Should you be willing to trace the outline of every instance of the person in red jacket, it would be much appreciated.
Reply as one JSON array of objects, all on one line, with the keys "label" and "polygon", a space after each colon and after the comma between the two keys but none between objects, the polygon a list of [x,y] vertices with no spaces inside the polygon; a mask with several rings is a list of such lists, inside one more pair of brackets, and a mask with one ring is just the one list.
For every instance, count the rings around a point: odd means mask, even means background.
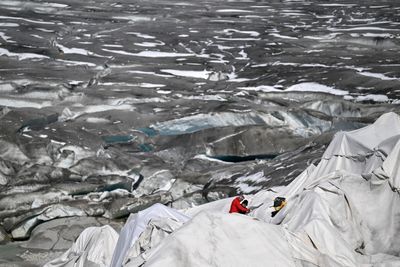
[{"label": "person in red jacket", "polygon": [[230,213],[238,213],[245,214],[251,211],[240,203],[244,200],[244,198],[243,196],[239,196],[235,198],[234,199],[231,204],[231,206],[229,212]]}]

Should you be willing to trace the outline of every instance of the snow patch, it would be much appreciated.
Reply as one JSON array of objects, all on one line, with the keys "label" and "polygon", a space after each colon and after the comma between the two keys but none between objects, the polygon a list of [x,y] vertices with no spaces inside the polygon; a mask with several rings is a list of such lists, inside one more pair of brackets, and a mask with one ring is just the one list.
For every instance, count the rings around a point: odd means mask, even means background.
[{"label": "snow patch", "polygon": [[2,22],[4,23],[0,23],[0,27],[19,27],[19,24],[15,23],[6,23]]},{"label": "snow patch", "polygon": [[187,77],[192,78],[204,79],[208,79],[210,75],[213,72],[204,70],[202,71],[198,71],[180,70],[166,69],[162,69],[161,72],[163,72],[171,74],[177,76]]},{"label": "snow patch", "polygon": [[2,48],[0,48],[0,56],[3,56],[16,57],[19,59],[17,60],[34,59],[44,59],[49,58],[49,57],[42,55],[31,53],[15,53],[11,52],[6,49]]},{"label": "snow patch", "polygon": [[276,87],[264,85],[259,85],[261,86],[251,87],[238,87],[238,89],[249,91],[254,91],[271,92],[281,92],[283,91],[275,88]]},{"label": "snow patch", "polygon": [[354,99],[357,101],[366,101],[383,102],[388,102],[389,100],[389,99],[386,95],[376,94],[367,94],[369,95],[358,96]]},{"label": "snow patch", "polygon": [[376,78],[383,80],[400,80],[400,78],[393,77],[389,77],[385,75],[380,73],[375,73],[367,72],[363,71],[365,72],[359,72],[359,74],[364,76]]},{"label": "snow patch", "polygon": [[289,39],[296,40],[299,38],[288,36],[283,35],[276,33],[270,33],[269,35],[280,38],[285,39]]},{"label": "snow patch", "polygon": [[221,13],[252,13],[252,11],[239,9],[218,9],[220,10],[216,10],[216,12]]},{"label": "snow patch", "polygon": [[125,34],[129,34],[127,35],[131,34],[141,38],[148,39],[156,39],[156,37],[150,35],[137,32],[128,32]]},{"label": "snow patch", "polygon": [[335,95],[346,95],[350,92],[342,90],[327,86],[318,83],[310,82],[304,82],[306,83],[302,83],[290,86],[284,91],[291,92],[320,92],[327,93]]},{"label": "snow patch", "polygon": [[134,22],[143,21],[151,21],[151,18],[150,17],[142,16],[128,15],[126,16],[115,16],[113,17],[114,19],[127,20]]}]

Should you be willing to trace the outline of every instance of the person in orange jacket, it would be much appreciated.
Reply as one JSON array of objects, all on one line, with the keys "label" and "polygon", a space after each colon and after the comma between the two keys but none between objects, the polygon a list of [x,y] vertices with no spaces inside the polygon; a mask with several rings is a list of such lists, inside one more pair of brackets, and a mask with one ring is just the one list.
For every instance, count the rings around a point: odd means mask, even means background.
[{"label": "person in orange jacket", "polygon": [[243,202],[244,198],[242,195],[235,198],[234,199],[231,204],[231,206],[229,212],[230,213],[238,213],[245,214],[250,212],[250,209],[249,209],[243,205],[242,204],[242,200]]}]

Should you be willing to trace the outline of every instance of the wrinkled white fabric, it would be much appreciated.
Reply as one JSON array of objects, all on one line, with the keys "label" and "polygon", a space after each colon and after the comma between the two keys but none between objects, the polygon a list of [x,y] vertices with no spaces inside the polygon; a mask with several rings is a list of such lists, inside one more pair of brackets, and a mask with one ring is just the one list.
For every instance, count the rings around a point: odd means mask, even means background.
[{"label": "wrinkled white fabric", "polygon": [[[271,225],[261,221],[256,221],[247,216],[238,214],[230,214],[219,212],[201,212],[177,231],[163,240],[160,245],[151,251],[145,266],[166,266],[183,267],[192,266],[196,267],[211,266],[276,266],[295,267],[291,257],[290,247],[287,242],[285,236],[284,231],[280,226]],[[127,267],[132,267],[137,266],[128,264]],[[268,240],[274,240],[273,243]]]},{"label": "wrinkled white fabric", "polygon": [[394,113],[388,113],[383,115],[373,124],[357,130],[348,132],[338,132],[324,153],[319,164],[313,174],[313,179],[337,170],[344,170],[352,173],[359,174],[369,172],[381,165],[384,159],[385,155],[379,151],[386,153],[392,150],[394,144],[399,140],[400,126],[400,117]]},{"label": "wrinkled white fabric", "polygon": [[145,229],[150,220],[156,218],[171,218],[175,220],[183,223],[189,220],[191,218],[176,210],[157,203],[150,207],[142,211],[138,212],[134,219],[128,220],[128,221],[121,230],[119,238],[112,258],[111,265],[113,267],[120,267],[123,263],[127,252],[134,244],[141,234]]},{"label": "wrinkled white fabric", "polygon": [[146,252],[150,249],[158,245],[163,239],[183,225],[183,223],[170,218],[159,218],[150,220],[146,228],[134,244],[128,251],[125,257],[123,264],[124,266],[128,263],[138,266],[144,262],[147,257]]},{"label": "wrinkled white fabric", "polygon": [[44,267],[88,267],[92,266],[101,267],[107,267],[110,265],[112,254],[115,248],[118,238],[118,233],[110,226],[106,225],[101,227],[91,227],[87,228],[83,231],[69,250],[59,257],[45,264]]}]

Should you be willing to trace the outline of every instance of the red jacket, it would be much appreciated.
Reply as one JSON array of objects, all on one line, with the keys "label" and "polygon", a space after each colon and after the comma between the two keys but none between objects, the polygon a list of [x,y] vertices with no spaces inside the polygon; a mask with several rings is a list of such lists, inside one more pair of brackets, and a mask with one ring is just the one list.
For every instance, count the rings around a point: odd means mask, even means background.
[{"label": "red jacket", "polygon": [[239,196],[237,197],[232,201],[229,213],[240,213],[245,214],[249,212],[250,210],[247,208],[241,205]]}]

